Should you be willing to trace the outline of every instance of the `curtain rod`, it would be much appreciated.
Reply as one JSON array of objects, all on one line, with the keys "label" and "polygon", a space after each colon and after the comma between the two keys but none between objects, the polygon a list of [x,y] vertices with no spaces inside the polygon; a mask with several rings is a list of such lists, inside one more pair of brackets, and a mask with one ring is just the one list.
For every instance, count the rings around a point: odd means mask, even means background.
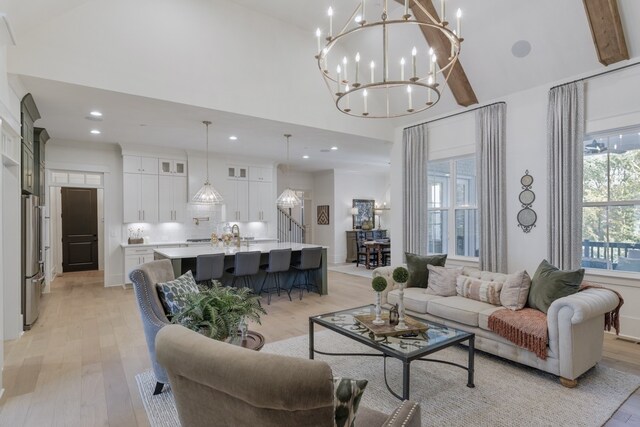
[{"label": "curtain rod", "polygon": [[551,87],[550,90],[569,84],[587,80],[598,77],[615,72],[619,71],[636,66],[636,65],[640,65],[640,62],[634,62],[636,63],[628,64],[618,68],[606,70],[602,72],[589,76],[574,80],[573,81]]},{"label": "curtain rod", "polygon": [[433,123],[442,120],[454,117],[460,115],[475,111],[490,106],[502,104],[507,104],[503,101],[500,101],[485,105],[476,107],[471,109],[465,110],[442,117],[428,121],[418,124],[406,127],[403,129],[409,129],[420,126]]}]

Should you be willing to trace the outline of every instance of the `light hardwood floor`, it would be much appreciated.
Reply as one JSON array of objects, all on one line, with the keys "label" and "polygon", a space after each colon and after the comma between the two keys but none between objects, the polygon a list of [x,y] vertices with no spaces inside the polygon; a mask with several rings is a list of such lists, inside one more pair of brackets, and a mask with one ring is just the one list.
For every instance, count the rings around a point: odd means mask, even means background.
[{"label": "light hardwood floor", "polygon": [[[102,276],[95,273],[68,273],[54,280],[51,293],[44,296],[41,314],[34,328],[17,341],[5,342],[4,395],[0,403],[0,426],[148,426],[148,421],[135,383],[135,375],[150,367],[141,324],[132,289],[104,288]],[[274,296],[261,325],[252,325],[251,328],[260,332],[271,342],[308,333],[308,316],[371,302],[369,279],[329,271],[330,295],[305,294],[303,300],[290,302],[286,296]],[[619,340],[608,334],[605,339],[605,356],[602,363],[624,371],[640,375],[640,345]],[[636,392],[617,412],[607,425],[614,426],[640,425],[640,392]]]}]

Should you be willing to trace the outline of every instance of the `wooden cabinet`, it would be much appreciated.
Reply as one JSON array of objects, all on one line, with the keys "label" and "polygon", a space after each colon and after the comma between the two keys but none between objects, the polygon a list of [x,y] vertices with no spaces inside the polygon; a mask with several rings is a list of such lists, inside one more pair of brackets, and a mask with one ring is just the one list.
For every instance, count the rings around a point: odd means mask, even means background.
[{"label": "wooden cabinet", "polygon": [[187,200],[187,176],[179,176],[159,175],[159,182],[158,203],[159,209],[158,214],[159,222],[184,222],[185,218],[185,211]]},{"label": "wooden cabinet", "polygon": [[268,182],[272,182],[272,177],[273,169],[268,167],[251,166],[249,169],[249,181]]},{"label": "wooden cabinet", "polygon": [[273,212],[275,208],[275,200],[272,200],[272,186],[271,182],[251,181],[249,183],[249,221],[262,221],[267,222],[272,220]]},{"label": "wooden cabinet", "polygon": [[227,179],[226,192],[223,196],[226,208],[226,221],[231,221],[236,222],[240,221],[245,222],[249,220],[249,181]]},{"label": "wooden cabinet", "polygon": [[160,175],[187,176],[187,163],[185,160],[167,159],[158,159],[158,169]]},{"label": "wooden cabinet", "polygon": [[133,173],[154,175],[158,175],[158,158],[139,156],[123,155],[123,173]]},{"label": "wooden cabinet", "polygon": [[123,173],[123,223],[141,222],[152,223],[158,222],[158,176],[139,173]]},{"label": "wooden cabinet", "polygon": [[154,252],[155,246],[151,247],[144,247],[124,248],[124,283],[129,284],[132,282],[129,276],[132,270],[133,270],[138,266],[145,263],[150,262],[154,260]]},{"label": "wooden cabinet", "polygon": [[22,172],[22,191],[33,195],[36,187],[35,176],[35,168],[34,157],[33,153],[26,144],[22,144],[21,166]]},{"label": "wooden cabinet", "polygon": [[238,180],[248,180],[248,166],[227,165],[228,171],[227,175],[227,179]]}]

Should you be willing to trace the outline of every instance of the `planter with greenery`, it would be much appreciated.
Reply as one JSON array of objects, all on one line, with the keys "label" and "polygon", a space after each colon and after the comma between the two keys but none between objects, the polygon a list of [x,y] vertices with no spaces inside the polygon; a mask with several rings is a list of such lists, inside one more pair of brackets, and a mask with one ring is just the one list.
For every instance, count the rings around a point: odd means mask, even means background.
[{"label": "planter with greenery", "polygon": [[376,276],[372,281],[372,287],[376,293],[376,301],[375,312],[376,318],[371,322],[377,325],[381,325],[385,323],[385,321],[381,319],[381,292],[385,290],[387,286],[387,282],[385,278],[380,276]]},{"label": "planter with greenery", "polygon": [[397,330],[404,330],[409,329],[405,322],[404,314],[405,310],[403,298],[404,294],[404,288],[409,277],[409,271],[404,267],[401,266],[394,269],[392,276],[393,280],[399,285],[398,308],[399,321],[395,328]]},{"label": "planter with greenery", "polygon": [[202,290],[198,293],[185,294],[179,297],[185,302],[185,308],[172,318],[172,323],[180,324],[190,329],[217,340],[225,340],[232,334],[236,334],[243,319],[252,320],[260,324],[260,316],[267,313],[259,302],[260,297],[247,288],[237,289],[223,286],[218,282],[214,282],[213,286]]}]

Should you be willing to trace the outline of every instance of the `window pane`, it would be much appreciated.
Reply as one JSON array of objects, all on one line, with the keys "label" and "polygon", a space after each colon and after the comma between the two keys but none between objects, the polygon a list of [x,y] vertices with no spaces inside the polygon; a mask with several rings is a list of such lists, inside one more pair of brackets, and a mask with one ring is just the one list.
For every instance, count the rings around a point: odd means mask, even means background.
[{"label": "window pane", "polygon": [[455,212],[456,248],[456,255],[462,256],[475,257],[479,257],[479,240],[478,219],[477,209],[457,209]]},{"label": "window pane", "polygon": [[448,253],[448,247],[447,243],[448,239],[448,210],[432,210],[428,212],[428,253]]},{"label": "window pane", "polygon": [[607,243],[608,239],[607,220],[607,207],[585,207],[583,210],[583,254],[582,267],[606,269],[610,267],[610,257]]},{"label": "window pane", "polygon": [[640,205],[634,206],[615,206],[609,208],[609,245],[611,253],[611,258],[614,269],[629,271],[640,271]]},{"label": "window pane", "polygon": [[449,161],[439,161],[437,162],[429,162],[427,167],[428,177],[428,209],[439,208],[449,208],[450,178],[451,173]]},{"label": "window pane", "polygon": [[456,160],[456,206],[461,207],[472,206],[476,206],[476,163],[474,158]]},{"label": "window pane", "polygon": [[584,142],[584,202],[603,202],[608,200],[607,165],[608,159],[607,138],[601,138],[597,139],[591,139]]},{"label": "window pane", "polygon": [[609,159],[610,193],[610,197],[612,201],[640,200],[640,137],[636,132],[629,134],[622,134],[617,137],[613,137],[609,138],[609,151],[610,155]]}]

